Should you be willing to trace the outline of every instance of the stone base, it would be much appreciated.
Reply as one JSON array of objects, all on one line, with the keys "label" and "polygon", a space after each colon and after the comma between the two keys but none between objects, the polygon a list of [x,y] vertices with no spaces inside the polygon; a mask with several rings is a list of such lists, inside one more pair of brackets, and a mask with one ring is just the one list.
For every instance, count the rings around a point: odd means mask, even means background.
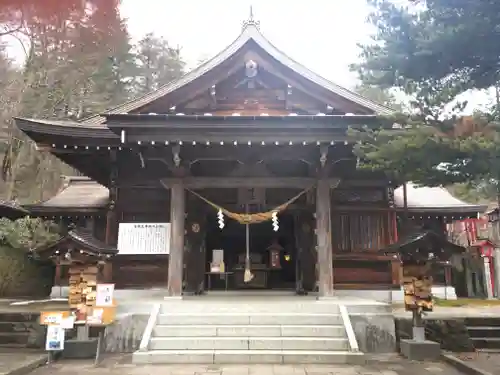
[{"label": "stone base", "polygon": [[98,339],[96,338],[85,340],[69,340],[65,341],[64,345],[64,349],[62,353],[62,358],[67,359],[91,359],[96,357],[97,345]]},{"label": "stone base", "polygon": [[427,340],[423,341],[405,340],[401,340],[400,345],[400,350],[402,355],[408,359],[413,360],[421,361],[426,360],[438,360],[441,354],[441,349],[439,343]]}]

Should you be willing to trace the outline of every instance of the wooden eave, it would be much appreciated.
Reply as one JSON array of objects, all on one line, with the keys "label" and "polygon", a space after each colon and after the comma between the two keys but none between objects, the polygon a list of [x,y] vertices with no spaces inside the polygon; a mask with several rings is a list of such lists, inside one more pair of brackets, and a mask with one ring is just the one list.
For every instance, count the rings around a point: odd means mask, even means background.
[{"label": "wooden eave", "polygon": [[466,205],[462,207],[451,206],[447,207],[446,206],[436,207],[408,207],[408,212],[412,213],[416,213],[424,215],[429,214],[440,216],[440,214],[445,215],[451,215],[449,214],[476,216],[484,210],[485,206],[483,205],[474,205]]},{"label": "wooden eave", "polygon": [[249,135],[262,131],[279,130],[287,132],[305,130],[321,132],[326,131],[345,131],[349,126],[358,127],[362,126],[379,127],[386,127],[390,124],[385,120],[373,115],[335,115],[313,116],[308,115],[286,116],[205,116],[191,115],[187,116],[171,115],[121,114],[106,115],[107,123],[102,126],[87,126],[80,123],[20,118],[15,118],[16,126],[38,144],[54,144],[58,146],[84,146],[93,145],[117,147],[122,146],[120,139],[120,130],[134,128],[135,132],[145,133],[154,129],[157,133],[162,130],[172,130],[176,129],[182,132],[187,130],[214,129],[227,132],[244,130]]},{"label": "wooden eave", "polygon": [[69,207],[46,207],[42,205],[36,204],[31,204],[22,206],[28,211],[30,216],[37,217],[47,217],[68,216],[97,216],[102,215],[106,213],[106,209],[97,207],[81,207],[76,205]]},{"label": "wooden eave", "polygon": [[67,143],[73,145],[84,145],[97,142],[101,145],[118,145],[120,141],[119,137],[106,126],[98,126],[86,125],[78,122],[45,120],[22,118],[14,118],[17,127],[26,134],[33,140],[38,143],[60,143],[54,141],[68,141]]},{"label": "wooden eave", "polygon": [[[256,25],[248,24],[237,39],[230,45],[213,58],[178,79],[167,84],[155,91],[147,94],[111,109],[105,113],[106,115],[136,112],[147,106],[155,101],[182,89],[197,80],[209,76],[210,72],[232,59],[246,46],[256,49],[258,53],[262,53],[278,64],[282,69],[294,72],[298,81],[306,81],[319,91],[323,91],[335,97],[342,98],[355,104],[369,113],[381,115],[388,115],[393,114],[394,110],[363,97],[356,93],[329,81],[321,77],[290,58],[278,49],[263,36]],[[96,125],[105,123],[106,119],[101,115],[95,115],[84,120],[83,123]],[[217,83],[219,77],[213,77],[204,83],[209,87]],[[186,98],[178,98],[179,103]],[[175,105],[174,101],[169,104]],[[223,73],[227,75],[227,71]]]}]

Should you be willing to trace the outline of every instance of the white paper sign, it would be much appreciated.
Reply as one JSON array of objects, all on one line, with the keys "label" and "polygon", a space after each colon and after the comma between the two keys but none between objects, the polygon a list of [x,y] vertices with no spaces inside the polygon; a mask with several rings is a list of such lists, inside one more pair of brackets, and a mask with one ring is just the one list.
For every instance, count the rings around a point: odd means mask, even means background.
[{"label": "white paper sign", "polygon": [[61,313],[57,313],[55,314],[48,314],[45,318],[44,324],[47,325],[60,325],[63,319],[63,314]]},{"label": "white paper sign", "polygon": [[170,246],[170,223],[119,223],[118,247],[119,253],[121,255],[158,255],[169,254]]},{"label": "white paper sign", "polygon": [[97,284],[96,291],[96,306],[100,307],[111,306],[113,305],[113,300],[114,284]]},{"label": "white paper sign", "polygon": [[87,324],[91,324],[89,325],[96,324],[102,324],[102,322],[104,311],[103,309],[94,308],[92,311],[92,315],[88,316],[87,317]]},{"label": "white paper sign", "polygon": [[46,346],[45,344],[46,351],[60,351],[64,350],[64,344],[65,334],[64,330],[61,326],[57,325],[51,325],[47,327]]},{"label": "white paper sign", "polygon": [[60,327],[64,329],[71,329],[74,327],[75,317],[76,316],[70,316],[66,318],[63,318],[61,322]]}]

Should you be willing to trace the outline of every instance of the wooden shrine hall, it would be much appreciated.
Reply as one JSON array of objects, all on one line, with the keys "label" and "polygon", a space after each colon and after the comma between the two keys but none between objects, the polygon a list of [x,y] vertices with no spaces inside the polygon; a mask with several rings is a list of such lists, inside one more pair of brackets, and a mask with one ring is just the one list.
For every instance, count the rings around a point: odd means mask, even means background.
[{"label": "wooden shrine hall", "polygon": [[[400,289],[400,261],[376,251],[397,240],[396,207],[394,201],[394,184],[383,175],[359,171],[346,132],[348,127],[393,127],[382,117],[392,114],[392,110],[324,79],[283,54],[260,33],[258,21],[251,19],[244,23],[241,33],[234,42],[213,58],[179,79],[137,99],[77,122],[15,118],[16,125],[44,151],[52,153],[87,177],[70,178],[60,193],[49,201],[28,208],[34,215],[71,217],[94,231],[94,235],[112,246],[117,246],[120,224],[133,223],[143,224],[170,223],[169,245],[139,254],[121,251],[106,267],[109,278],[120,287],[167,287],[170,296],[203,292],[210,283],[215,250],[222,250],[223,269],[218,269],[224,280],[216,279],[213,287],[234,288],[294,289],[301,292],[317,290],[322,297],[332,295],[334,289]],[[245,280],[247,271],[252,271],[252,280]]]}]

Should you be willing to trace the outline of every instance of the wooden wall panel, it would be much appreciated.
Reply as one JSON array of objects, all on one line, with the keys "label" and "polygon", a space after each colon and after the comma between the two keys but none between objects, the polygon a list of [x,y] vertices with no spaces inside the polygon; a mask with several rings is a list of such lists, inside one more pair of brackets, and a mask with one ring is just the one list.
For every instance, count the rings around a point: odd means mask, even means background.
[{"label": "wooden wall panel", "polygon": [[136,288],[163,287],[167,287],[168,267],[168,255],[143,256],[139,255],[119,255],[113,258],[113,281],[117,288]]},{"label": "wooden wall panel", "polygon": [[[137,288],[166,287],[168,274],[168,255],[118,255],[114,257],[112,262],[113,266],[112,276],[117,288]],[[149,223],[170,222],[170,195],[168,189],[150,189],[129,188],[120,190],[118,194],[119,222],[138,223]]]},{"label": "wooden wall panel", "polygon": [[352,259],[334,259],[333,263],[334,287],[337,288],[341,285],[358,285],[361,289],[366,288],[381,287],[385,286],[390,288],[393,284],[392,267],[391,260],[383,259],[378,260],[374,259],[350,258]]},{"label": "wooden wall panel", "polygon": [[332,212],[332,241],[333,251],[337,253],[343,253],[374,250],[380,249],[390,243],[390,233],[391,231],[389,217],[386,212]]}]

